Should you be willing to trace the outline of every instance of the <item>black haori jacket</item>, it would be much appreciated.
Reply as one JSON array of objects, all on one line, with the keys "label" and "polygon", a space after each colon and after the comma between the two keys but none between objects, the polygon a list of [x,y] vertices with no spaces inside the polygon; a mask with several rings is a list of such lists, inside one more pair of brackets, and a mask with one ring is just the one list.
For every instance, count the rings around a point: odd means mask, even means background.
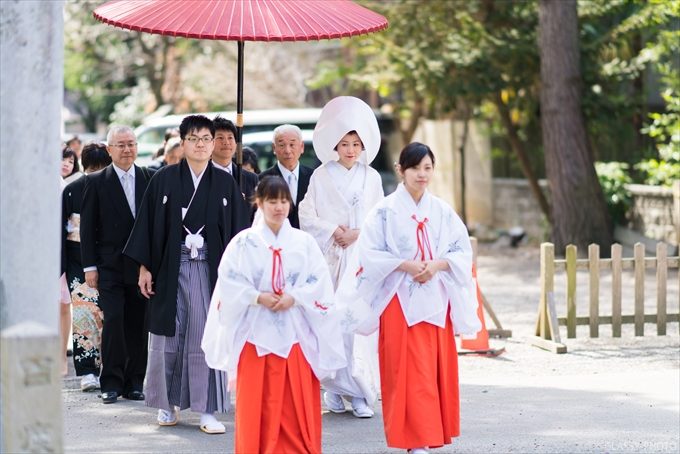
[{"label": "black haori jacket", "polygon": [[148,311],[149,331],[157,335],[174,336],[181,246],[184,242],[184,225],[189,221],[206,225],[201,233],[208,247],[208,261],[210,272],[210,292],[214,289],[217,279],[217,269],[223,252],[231,238],[249,225],[249,213],[237,184],[231,175],[208,165],[201,179],[194,198],[182,222],[182,207],[186,207],[193,192],[193,182],[187,161],[183,160],[178,164],[163,167],[154,175],[145,193],[131,234],[123,253],[152,272],[154,294],[150,299]]}]

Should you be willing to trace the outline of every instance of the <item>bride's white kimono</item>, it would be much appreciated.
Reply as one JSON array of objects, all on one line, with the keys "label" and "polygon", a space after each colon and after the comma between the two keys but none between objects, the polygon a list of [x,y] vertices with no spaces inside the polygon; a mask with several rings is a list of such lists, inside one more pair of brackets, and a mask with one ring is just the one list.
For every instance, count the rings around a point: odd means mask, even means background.
[{"label": "bride's white kimono", "polygon": [[[394,295],[398,295],[405,320],[409,327],[424,321],[444,329],[449,305],[455,333],[473,335],[482,328],[477,313],[476,289],[472,276],[472,251],[467,229],[453,209],[439,198],[426,191],[417,205],[403,184],[399,184],[396,191],[383,199],[366,217],[357,244],[357,254],[353,255],[336,294],[336,301],[343,306],[343,328],[366,334],[374,333],[379,326],[379,317]],[[446,259],[451,269],[436,273],[432,279],[424,284],[419,284],[407,273],[397,269],[403,261],[415,259]]]},{"label": "bride's white kimono", "polygon": [[350,229],[360,229],[366,214],[384,197],[381,178],[376,170],[358,161],[349,171],[336,161],[329,161],[316,169],[312,175],[306,195],[299,207],[300,228],[314,237],[323,253],[329,268],[334,287],[336,287],[344,271],[349,254],[354,250],[356,243],[344,249],[333,241],[333,233],[341,225],[349,226]]},{"label": "bride's white kimono", "polygon": [[[361,162],[356,162],[352,168],[348,170],[336,161],[331,160],[326,162],[314,171],[305,197],[299,206],[300,228],[313,236],[323,253],[335,288],[344,272],[350,255],[354,253],[356,242],[345,249],[334,242],[333,233],[341,224],[353,229],[361,229],[365,216],[383,197],[383,192],[381,178],[377,171]],[[338,394],[365,398],[370,406],[377,398],[379,387],[379,368],[377,358],[377,334],[369,337],[358,336],[348,333],[345,337],[345,352],[348,359],[348,368],[338,372],[335,378],[322,381],[323,388]]]},{"label": "bride's white kimono", "polygon": [[[206,361],[211,368],[227,371],[231,389],[235,386],[239,357],[246,342],[255,345],[259,357],[270,353],[286,359],[297,342],[318,380],[334,376],[337,370],[346,366],[338,314],[333,301],[333,288],[325,262],[314,239],[306,233],[293,228],[287,219],[276,236],[261,218],[256,225],[241,232],[231,240],[223,255],[218,270],[218,280],[211,303],[201,346],[205,353]],[[279,249],[285,282],[284,292],[292,295],[296,303],[288,310],[276,312],[256,303],[260,292],[272,292],[272,281],[275,274],[273,249]]]}]

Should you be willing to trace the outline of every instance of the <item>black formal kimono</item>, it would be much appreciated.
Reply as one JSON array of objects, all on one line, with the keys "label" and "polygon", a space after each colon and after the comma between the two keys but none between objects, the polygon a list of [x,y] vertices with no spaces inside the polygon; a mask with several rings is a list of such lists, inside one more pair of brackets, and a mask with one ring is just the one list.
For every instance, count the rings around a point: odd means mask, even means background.
[{"label": "black formal kimono", "polygon": [[[246,170],[232,161],[231,166],[232,172],[231,174],[237,183],[240,184],[241,192],[245,198],[246,204],[250,210],[250,219],[251,223],[256,211],[255,198],[255,192],[259,179],[257,174]],[[222,168],[218,168],[219,170],[223,170]]]},{"label": "black formal kimono", "polygon": [[231,238],[249,225],[249,217],[241,192],[232,176],[210,165],[206,169],[183,221],[181,216],[182,208],[188,206],[194,190],[190,169],[183,159],[179,164],[167,166],[160,169],[153,178],[142,201],[139,214],[125,250],[126,255],[145,267],[151,272],[154,282],[153,289],[155,293],[150,300],[148,311],[149,331],[154,334],[174,337],[181,247],[187,234],[183,227],[184,225],[194,234],[204,225],[201,235],[206,239],[211,291],[217,280],[217,269],[223,252]]},{"label": "black formal kimono", "polygon": [[[308,188],[313,169],[299,164],[298,184],[296,201],[290,209],[288,218],[292,226],[299,229],[298,205],[304,198]],[[278,166],[278,162],[271,167],[260,174],[259,176],[260,180],[266,176],[278,176],[284,178]]]},{"label": "black formal kimono", "polygon": [[[146,368],[148,332],[145,325],[146,299],[140,295],[137,284],[139,267],[130,259],[123,256],[123,250],[135,221],[119,177],[112,164],[102,170],[82,177],[85,182],[82,201],[80,230],[81,246],[81,257],[83,268],[96,266],[99,277],[98,288],[99,293],[98,302],[104,314],[101,351],[102,365],[100,380],[102,392],[116,392],[125,396],[134,391],[142,391]],[[153,172],[133,165],[134,173],[135,212],[138,214],[144,192]]]}]

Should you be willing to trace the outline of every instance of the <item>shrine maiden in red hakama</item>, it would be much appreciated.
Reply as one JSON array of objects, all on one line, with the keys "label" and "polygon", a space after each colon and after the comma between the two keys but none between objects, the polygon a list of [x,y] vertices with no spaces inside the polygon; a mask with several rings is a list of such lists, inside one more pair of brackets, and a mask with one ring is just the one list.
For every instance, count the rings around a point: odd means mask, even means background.
[{"label": "shrine maiden in red hakama", "polygon": [[[337,370],[346,366],[340,326],[333,300],[333,288],[326,263],[314,239],[306,233],[292,227],[286,218],[276,234],[265,220],[267,213],[265,208],[265,216],[258,219],[253,227],[238,234],[229,244],[220,263],[218,283],[211,304],[202,345],[209,366],[227,371],[231,387],[236,386],[235,449],[236,453],[321,452],[321,416],[319,380],[333,376]],[[284,310],[275,310],[257,302],[262,294],[291,295],[295,304]]]},{"label": "shrine maiden in red hakama", "polygon": [[[426,187],[434,168],[434,155],[424,144],[411,144],[405,148],[400,159],[400,173],[405,179],[395,192],[386,197],[366,217],[357,244],[357,254],[344,276],[336,295],[336,302],[351,301],[344,309],[343,328],[366,334],[379,330],[379,356],[384,425],[388,447],[419,450],[451,443],[451,438],[460,435],[457,356],[453,333],[474,334],[482,327],[476,313],[477,304],[472,272],[472,250],[466,227],[451,207],[427,191]],[[419,151],[408,158],[404,161],[404,152]]]}]

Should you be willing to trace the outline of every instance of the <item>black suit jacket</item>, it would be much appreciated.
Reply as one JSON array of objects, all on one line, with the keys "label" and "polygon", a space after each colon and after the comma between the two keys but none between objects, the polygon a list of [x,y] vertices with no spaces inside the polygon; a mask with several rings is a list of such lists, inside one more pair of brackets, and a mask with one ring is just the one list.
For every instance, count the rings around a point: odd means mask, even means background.
[{"label": "black suit jacket", "polygon": [[[97,266],[100,282],[119,282],[127,284],[136,284],[138,279],[138,265],[122,253],[134,224],[134,219],[119,178],[111,164],[102,170],[83,177],[85,181],[81,211],[81,224],[80,228],[82,267]],[[153,173],[154,172],[135,166],[135,209],[139,211],[144,193]]]},{"label": "black suit jacket", "polygon": [[255,190],[259,181],[258,175],[252,172],[245,170],[234,162],[232,162],[232,176],[240,186],[242,194],[244,195],[248,207],[251,207],[251,221],[255,211],[255,204],[254,200],[255,196]]},{"label": "black suit jacket", "polygon": [[[85,181],[85,176],[83,176],[68,184],[64,189],[62,193],[62,211],[61,234],[61,253],[61,274],[65,273],[68,268],[68,257],[67,250],[70,248],[76,248],[80,249],[80,244],[74,241],[68,241],[67,238],[68,235],[67,226],[69,218],[72,214],[80,214],[81,210],[82,198]],[[73,254],[80,254],[78,252]]]},{"label": "black suit jacket", "polygon": [[[299,228],[298,205],[304,198],[308,188],[313,169],[300,164],[298,180],[298,188],[296,202],[291,208],[288,217],[291,224],[294,228]],[[278,166],[278,162],[271,167],[260,174],[260,179],[266,176],[278,176],[284,178]]]}]

